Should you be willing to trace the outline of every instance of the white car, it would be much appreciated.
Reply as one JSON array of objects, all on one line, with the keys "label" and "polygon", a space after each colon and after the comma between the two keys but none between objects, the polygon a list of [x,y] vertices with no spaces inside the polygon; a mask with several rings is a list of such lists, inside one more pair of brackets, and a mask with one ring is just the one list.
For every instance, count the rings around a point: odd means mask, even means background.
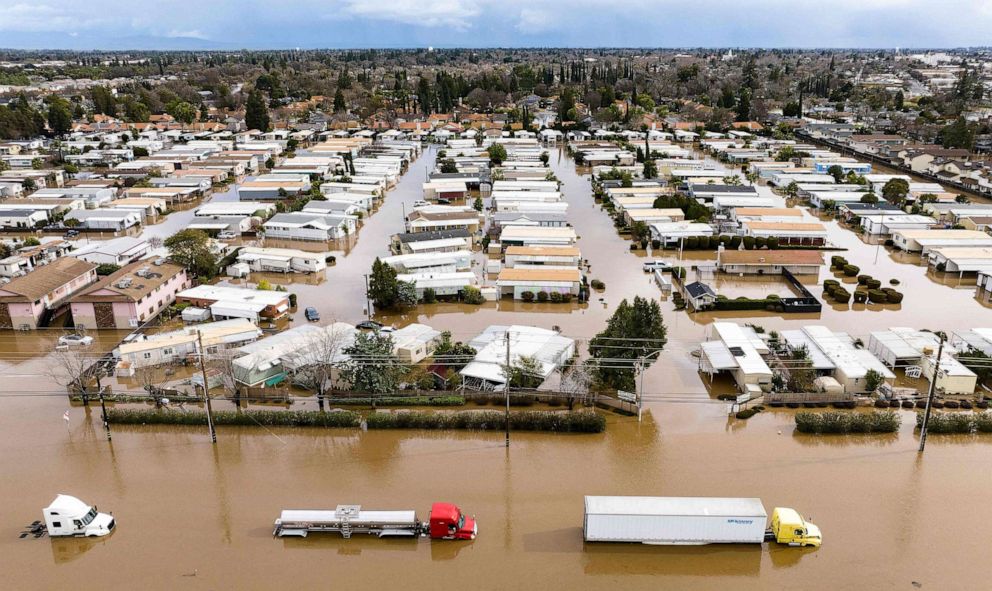
[{"label": "white car", "polygon": [[643,263],[643,271],[648,272],[655,270],[669,270],[673,267],[669,262],[662,260],[651,260]]},{"label": "white car", "polygon": [[413,208],[415,209],[423,207],[428,207],[430,204],[426,201],[422,200],[418,200],[413,203]]},{"label": "white car", "polygon": [[225,231],[218,233],[217,238],[223,240],[234,239],[238,237],[234,232]]},{"label": "white car", "polygon": [[60,336],[57,344],[67,346],[79,345],[82,346],[89,346],[94,341],[93,337],[74,334]]}]

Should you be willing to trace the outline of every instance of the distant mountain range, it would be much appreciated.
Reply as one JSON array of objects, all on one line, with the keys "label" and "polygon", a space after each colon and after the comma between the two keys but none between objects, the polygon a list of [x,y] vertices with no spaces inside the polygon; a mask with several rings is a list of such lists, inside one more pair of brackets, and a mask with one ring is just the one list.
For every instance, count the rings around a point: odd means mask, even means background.
[{"label": "distant mountain range", "polygon": [[123,50],[174,50],[178,51],[189,50],[211,50],[238,49],[237,44],[230,44],[194,37],[133,36],[65,35],[49,35],[33,33],[7,33],[0,37],[0,47],[12,49],[40,50],[45,49],[77,50],[81,51],[96,50],[118,51]]}]

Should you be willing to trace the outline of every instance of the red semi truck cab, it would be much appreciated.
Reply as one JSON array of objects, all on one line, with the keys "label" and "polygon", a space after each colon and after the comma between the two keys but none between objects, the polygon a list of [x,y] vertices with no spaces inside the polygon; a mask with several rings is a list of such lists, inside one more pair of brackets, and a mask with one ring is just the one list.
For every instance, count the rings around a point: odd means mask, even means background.
[{"label": "red semi truck cab", "polygon": [[429,533],[431,539],[456,540],[471,540],[475,539],[478,529],[477,523],[474,518],[464,515],[458,506],[450,503],[434,503],[431,508],[429,519]]}]

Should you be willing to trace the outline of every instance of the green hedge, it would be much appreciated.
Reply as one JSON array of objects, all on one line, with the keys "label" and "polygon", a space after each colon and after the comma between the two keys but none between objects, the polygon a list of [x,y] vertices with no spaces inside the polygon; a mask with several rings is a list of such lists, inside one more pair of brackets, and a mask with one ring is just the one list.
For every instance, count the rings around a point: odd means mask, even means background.
[{"label": "green hedge", "polygon": [[[222,410],[213,412],[214,425],[263,426],[337,427],[358,427],[362,422],[359,414],[348,411],[322,412],[316,411],[293,411],[251,410],[237,411]],[[116,424],[162,424],[185,425],[207,425],[207,416],[205,412],[186,412],[171,410],[145,409],[107,409],[108,422]]]},{"label": "green hedge", "polygon": [[[421,411],[406,411],[389,413],[381,412],[370,414],[367,419],[368,429],[432,429],[503,430],[505,426],[505,413],[497,411],[429,412]],[[510,414],[510,430],[591,433],[598,433],[605,430],[606,422],[603,416],[593,411],[558,412],[542,411],[518,411]]]},{"label": "green hedge", "polygon": [[[983,433],[992,433],[992,413],[988,412],[976,413],[940,413],[932,412],[928,423],[928,433],[947,434],[968,434],[976,432]],[[916,425],[917,429],[922,428],[924,412],[917,412]]]},{"label": "green hedge", "polygon": [[805,412],[796,413],[795,420],[797,430],[802,433],[829,434],[868,433],[890,433],[898,431],[901,420],[897,414],[891,411],[877,412],[878,411],[849,413],[833,412]]},{"label": "green hedge", "polygon": [[[461,396],[397,396],[374,398],[375,406],[425,406],[440,407],[461,406],[466,404],[465,398]],[[333,397],[326,399],[330,405],[361,405],[368,406],[371,398],[350,396],[345,398],[337,398]]]},{"label": "green hedge", "polygon": [[845,276],[850,277],[854,277],[858,275],[861,269],[858,266],[850,264],[845,264],[842,269]]},{"label": "green hedge", "polygon": [[713,307],[717,310],[764,310],[781,306],[781,298],[777,296],[758,299],[742,297],[734,299],[728,299],[719,295]]}]

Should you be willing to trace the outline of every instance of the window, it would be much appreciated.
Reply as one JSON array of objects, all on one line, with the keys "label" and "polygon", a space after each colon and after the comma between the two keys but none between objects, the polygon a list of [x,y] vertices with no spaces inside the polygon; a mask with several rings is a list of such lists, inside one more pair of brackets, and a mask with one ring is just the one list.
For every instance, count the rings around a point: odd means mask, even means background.
[{"label": "window", "polygon": [[52,525],[53,525],[54,528],[60,528],[61,526],[61,522],[59,521],[53,521]]},{"label": "window", "polygon": [[146,359],[151,359],[151,353],[149,352],[147,352],[143,354],[143,358]]}]

